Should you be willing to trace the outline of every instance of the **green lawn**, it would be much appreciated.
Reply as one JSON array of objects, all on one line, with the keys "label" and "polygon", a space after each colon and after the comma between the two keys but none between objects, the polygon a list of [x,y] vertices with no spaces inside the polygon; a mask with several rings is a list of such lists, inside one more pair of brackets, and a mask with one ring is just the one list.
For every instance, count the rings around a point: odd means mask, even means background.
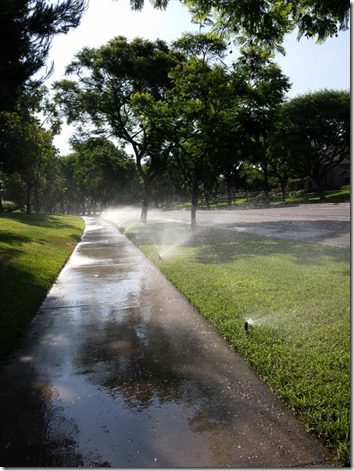
[{"label": "green lawn", "polygon": [[0,216],[0,361],[12,349],[23,333],[25,328],[33,317],[64,264],[81,236],[85,222],[80,217],[63,216],[29,215],[14,213],[6,216]]},{"label": "green lawn", "polygon": [[[270,198],[268,204],[261,192],[257,195],[250,193],[248,199],[244,196],[236,198],[232,200],[232,206],[266,206],[269,204],[274,205],[298,204],[307,203],[321,203],[318,193],[313,191],[295,191],[289,193],[286,198],[286,202],[282,201],[280,193],[270,193]],[[350,188],[349,187],[335,190],[329,190],[325,191],[325,203],[335,203],[350,202]],[[228,207],[228,203],[225,197],[218,197],[210,200],[209,207],[211,209],[219,208],[220,209]],[[175,204],[169,209],[188,209],[192,206],[190,202],[186,202]],[[198,205],[202,209],[207,209],[206,205],[203,201]]]},{"label": "green lawn", "polygon": [[[286,403],[312,433],[330,448],[341,464],[349,464],[350,377],[350,254],[349,250],[309,244],[258,237],[231,231],[215,229],[200,229],[191,240],[188,225],[160,224],[138,225],[127,234],[163,272],[209,320],[270,386],[273,391]],[[244,323],[248,318],[254,323],[247,334],[244,329]]]},{"label": "green lawn", "polygon": [[[286,203],[320,203],[320,199],[317,192],[292,192],[287,198]],[[346,189],[330,190],[325,191],[326,200],[324,201],[327,203],[333,203],[350,202],[350,188]]]}]

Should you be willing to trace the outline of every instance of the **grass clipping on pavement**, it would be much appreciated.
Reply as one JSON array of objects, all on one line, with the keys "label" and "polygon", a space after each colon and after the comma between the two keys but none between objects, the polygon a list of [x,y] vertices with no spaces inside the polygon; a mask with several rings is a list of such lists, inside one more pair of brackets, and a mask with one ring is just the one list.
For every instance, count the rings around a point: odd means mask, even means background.
[{"label": "grass clipping on pavement", "polygon": [[[350,458],[349,440],[350,426],[350,250],[313,244],[259,237],[228,230],[214,229],[200,229],[191,237],[189,226],[179,224],[154,223],[145,226],[137,225],[126,234],[160,269],[171,281],[249,363],[259,375],[302,421],[307,430],[311,432],[333,451],[340,463],[348,465]],[[248,319],[250,327],[247,335],[244,329],[244,323]]]},{"label": "grass clipping on pavement", "polygon": [[80,217],[66,216],[27,215],[19,213],[0,217],[0,362],[21,336],[25,328],[33,317],[64,264],[80,239],[84,226],[84,222]]}]

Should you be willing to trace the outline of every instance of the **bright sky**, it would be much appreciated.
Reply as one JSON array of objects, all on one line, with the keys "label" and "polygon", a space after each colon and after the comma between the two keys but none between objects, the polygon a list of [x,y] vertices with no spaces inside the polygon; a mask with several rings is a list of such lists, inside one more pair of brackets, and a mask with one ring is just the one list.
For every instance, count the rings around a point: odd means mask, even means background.
[{"label": "bright sky", "polygon": [[[137,36],[153,40],[158,38],[170,42],[180,37],[182,33],[198,31],[198,26],[191,23],[189,11],[177,0],[170,0],[166,11],[155,10],[147,0],[143,10],[139,12],[132,11],[128,0],[90,0],[89,7],[82,18],[80,26],[67,34],[54,38],[48,62],[54,61],[54,72],[47,85],[63,77],[65,68],[70,62],[75,54],[84,47],[98,47],[104,44],[114,37],[120,35],[132,39]],[[287,53],[285,57],[277,55],[277,61],[281,67],[284,74],[288,76],[292,84],[292,88],[289,93],[290,97],[324,88],[343,89],[350,89],[350,36],[349,32],[339,34],[338,38],[331,38],[321,45],[316,44],[313,40],[302,39],[298,43],[295,33],[286,38],[285,47]],[[73,131],[70,127],[64,126],[61,135],[55,138],[55,144],[63,155],[70,152],[68,141]],[[234,52],[230,55],[230,59],[236,58],[237,51],[234,47]]]}]

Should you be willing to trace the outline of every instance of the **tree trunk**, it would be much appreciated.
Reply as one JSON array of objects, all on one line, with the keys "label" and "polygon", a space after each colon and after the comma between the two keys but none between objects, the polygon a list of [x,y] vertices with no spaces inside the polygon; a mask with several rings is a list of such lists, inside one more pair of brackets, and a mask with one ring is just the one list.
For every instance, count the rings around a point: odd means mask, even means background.
[{"label": "tree trunk", "polygon": [[2,202],[2,199],[0,194],[0,214],[1,214],[5,212],[4,209]]},{"label": "tree trunk", "polygon": [[269,191],[269,188],[268,173],[267,163],[264,163],[262,167],[263,167],[264,185],[264,192],[268,198]]},{"label": "tree trunk", "polygon": [[26,191],[26,214],[31,214],[32,210],[31,203],[31,187],[28,185],[27,184]]},{"label": "tree trunk", "polygon": [[286,200],[286,182],[284,180],[280,180],[281,191],[282,195],[282,201],[285,202]]},{"label": "tree trunk", "polygon": [[140,221],[141,223],[146,224],[147,222],[147,215],[149,207],[150,200],[151,194],[150,182],[148,178],[144,177],[144,192],[143,203],[141,212]]},{"label": "tree trunk", "polygon": [[39,198],[38,189],[36,185],[34,195],[34,200],[35,212],[38,213],[39,213],[41,208],[40,207],[40,202]]},{"label": "tree trunk", "polygon": [[132,141],[133,148],[135,153],[136,159],[137,170],[139,175],[142,179],[144,184],[144,191],[143,202],[140,219],[140,223],[147,224],[147,215],[149,207],[151,195],[151,177],[143,170],[142,163],[143,154],[139,151],[136,145]]},{"label": "tree trunk", "polygon": [[198,190],[197,185],[193,185],[192,192],[192,199],[191,218],[191,230],[193,233],[196,229],[196,214],[198,203],[198,199],[199,195],[198,194]]},{"label": "tree trunk", "polygon": [[227,195],[227,199],[228,205],[230,208],[232,204],[232,199],[231,188],[230,179],[228,178],[226,178]]},{"label": "tree trunk", "polygon": [[322,179],[319,177],[315,179],[314,180],[316,184],[318,193],[319,193],[320,198],[320,201],[325,201],[326,199],[324,187]]}]

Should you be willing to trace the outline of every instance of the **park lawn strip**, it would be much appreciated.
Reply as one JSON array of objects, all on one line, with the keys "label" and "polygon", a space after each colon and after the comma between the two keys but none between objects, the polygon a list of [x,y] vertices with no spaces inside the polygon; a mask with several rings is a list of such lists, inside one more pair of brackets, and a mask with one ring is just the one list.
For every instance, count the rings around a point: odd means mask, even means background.
[{"label": "park lawn strip", "polygon": [[35,314],[51,286],[79,240],[83,231],[84,225],[82,218],[73,216],[39,215],[27,215],[19,213],[8,215],[0,217],[0,361],[4,360],[6,354],[10,352],[22,336],[26,327]]},{"label": "park lawn strip", "polygon": [[[268,203],[261,193],[255,196],[251,192],[248,198],[245,196],[238,196],[233,198],[231,202],[231,206],[258,207],[256,206],[263,207],[291,204],[297,203],[295,204],[315,203],[319,204],[324,203],[339,203],[350,202],[351,193],[349,185],[348,188],[344,187],[341,189],[325,191],[325,201],[321,201],[317,192],[300,190],[300,191],[289,192],[289,193],[285,201],[281,200],[281,193],[270,193]],[[229,207],[228,201],[223,197],[217,197],[211,200],[207,206],[203,200],[199,206],[202,209],[219,209]],[[192,203],[188,202],[174,204],[172,209],[190,209]]]},{"label": "park lawn strip", "polygon": [[[350,250],[320,245],[260,237],[228,230],[200,228],[192,238],[188,237],[190,229],[187,225],[154,223],[146,226],[139,225],[129,229],[128,237],[155,263],[166,276],[190,301],[249,363],[258,374],[301,420],[307,429],[323,442],[333,452],[340,464],[348,464],[350,459],[349,443],[350,419]],[[244,328],[244,322],[248,319],[255,321],[246,335]]]}]

